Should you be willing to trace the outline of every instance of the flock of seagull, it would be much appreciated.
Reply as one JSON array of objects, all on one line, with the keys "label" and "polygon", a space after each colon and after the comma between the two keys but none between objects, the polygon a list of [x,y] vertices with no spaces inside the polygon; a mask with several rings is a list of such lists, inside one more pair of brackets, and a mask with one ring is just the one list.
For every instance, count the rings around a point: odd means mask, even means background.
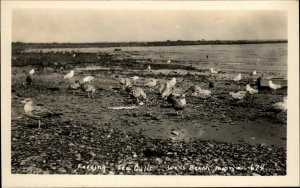
[{"label": "flock of seagull", "polygon": [[[175,76],[171,80],[161,81],[160,82],[156,79],[152,78],[147,81],[143,86],[149,88],[149,92],[156,90],[163,100],[167,101],[173,109],[175,109],[178,116],[179,111],[183,119],[182,111],[187,105],[185,96],[188,91],[192,92],[191,96],[197,97],[203,99],[207,99],[213,97],[211,91],[207,90],[195,85],[191,87],[187,90],[182,92],[182,90],[174,89],[177,82]],[[139,105],[143,105],[144,103],[149,101],[146,94],[142,88],[137,85],[137,82],[140,78],[137,76],[126,78],[122,78],[118,76],[119,83],[122,85],[122,89],[128,92],[129,96]],[[70,82],[68,90],[76,90],[80,89],[88,94],[88,98],[95,98],[96,87],[90,83],[97,79],[93,76],[88,76],[80,80],[76,80],[75,82],[71,82],[71,81],[75,74],[75,70],[71,70],[69,73],[63,76],[63,80],[69,80]],[[38,129],[40,128],[41,122],[43,118],[55,116],[62,114],[51,111],[43,107],[33,105],[33,101],[31,98],[27,98],[21,102],[25,104],[24,107],[25,115],[28,117],[39,121]],[[258,90],[251,87],[250,84],[247,84],[244,90],[236,92],[228,92],[231,98],[238,101],[238,103],[244,99],[247,94],[254,95],[258,93]],[[284,97],[283,102],[277,102],[270,107],[275,111],[279,112],[283,112],[287,110],[287,97]],[[281,89],[281,85],[275,84],[270,80],[268,85],[275,95],[277,89]],[[30,83],[32,83],[32,75],[35,73],[34,68],[28,72],[28,75],[26,81],[30,80]],[[242,75],[240,72],[236,77],[231,80],[238,82],[242,79]],[[220,73],[212,68],[210,70],[211,74],[216,74]],[[149,65],[145,71],[151,71],[151,67]],[[254,71],[249,75],[255,75],[258,73]]]}]

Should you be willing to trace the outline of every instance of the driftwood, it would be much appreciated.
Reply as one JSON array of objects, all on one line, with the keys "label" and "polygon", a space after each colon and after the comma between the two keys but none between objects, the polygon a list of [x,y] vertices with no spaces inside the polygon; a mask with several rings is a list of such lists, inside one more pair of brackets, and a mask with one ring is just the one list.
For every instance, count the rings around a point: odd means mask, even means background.
[{"label": "driftwood", "polygon": [[126,106],[128,107],[124,106],[119,106],[121,107],[108,107],[108,109],[120,110],[121,109],[134,109],[138,107],[134,106]]}]

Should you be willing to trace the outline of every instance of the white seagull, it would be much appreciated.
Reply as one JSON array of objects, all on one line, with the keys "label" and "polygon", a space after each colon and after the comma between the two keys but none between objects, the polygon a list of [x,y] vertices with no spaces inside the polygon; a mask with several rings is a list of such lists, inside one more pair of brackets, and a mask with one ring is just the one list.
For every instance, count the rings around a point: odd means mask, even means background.
[{"label": "white seagull", "polygon": [[80,88],[81,86],[81,84],[79,80],[74,81],[76,82],[70,84],[68,88],[68,90],[76,90]]},{"label": "white seagull", "polygon": [[219,72],[217,71],[212,68],[210,70],[212,74],[217,74]]},{"label": "white seagull", "polygon": [[281,85],[277,84],[274,84],[271,80],[267,83],[269,83],[270,90],[271,88],[274,92],[275,94],[276,92],[276,90],[281,88]]},{"label": "white seagull", "polygon": [[253,76],[255,76],[257,73],[257,71],[255,70],[250,74]]},{"label": "white seagull", "polygon": [[151,67],[152,66],[148,65],[147,70],[149,73],[151,71]]},{"label": "white seagull", "polygon": [[128,87],[126,88],[128,91],[130,96],[134,99],[135,99],[137,104],[141,105],[142,103],[141,104],[140,100],[147,100],[147,98],[146,93],[143,91],[144,90],[138,87]]},{"label": "white seagull", "polygon": [[170,62],[171,64],[171,60],[167,60],[168,65]]},{"label": "white seagull", "polygon": [[33,69],[29,71],[29,74],[32,75],[35,73],[35,70]]},{"label": "white seagull", "polygon": [[130,78],[134,80],[135,83],[139,78],[138,76],[134,76]]},{"label": "white seagull", "polygon": [[276,112],[283,112],[287,110],[287,97],[284,97],[283,100],[283,102],[278,102],[272,105],[271,104],[271,109]]},{"label": "white seagull", "polygon": [[254,94],[258,93],[258,90],[253,88],[248,84],[246,86],[246,91],[248,91],[251,95]]},{"label": "white seagull", "polygon": [[93,76],[88,76],[84,78],[83,78],[82,82],[83,80],[83,83],[94,81],[97,79]]},{"label": "white seagull", "polygon": [[247,93],[247,91],[239,91],[235,93],[234,92],[230,92],[229,95],[231,95],[232,98],[236,100],[238,100],[238,104],[239,106],[239,102],[242,100],[243,100]]},{"label": "white seagull", "polygon": [[41,122],[42,119],[54,116],[61,115],[62,115],[61,113],[57,113],[49,110],[45,108],[38,106],[34,106],[33,104],[33,100],[31,98],[27,98],[20,103],[24,103],[24,109],[26,117],[28,117],[32,119],[38,120],[39,122],[38,130],[40,128]]},{"label": "white seagull", "polygon": [[237,82],[240,81],[242,78],[241,73],[240,73],[232,80]]},{"label": "white seagull", "polygon": [[198,86],[192,86],[191,88],[193,92],[192,95],[193,96],[198,97],[202,99],[206,99],[211,97],[212,92],[208,90],[203,89]]},{"label": "white seagull", "polygon": [[151,90],[151,89],[155,87],[157,83],[157,80],[155,79],[150,79],[145,85],[145,86],[150,88],[150,92]]},{"label": "white seagull", "polygon": [[165,83],[160,83],[158,86],[158,90],[159,94],[162,94],[167,84]]},{"label": "white seagull", "polygon": [[239,91],[235,93],[234,92],[230,92],[229,95],[232,95],[230,96],[234,99],[241,100],[246,96],[247,92],[245,91]]},{"label": "white seagull", "polygon": [[174,87],[172,87],[167,83],[166,82],[164,89],[162,91],[161,96],[163,99],[167,99],[168,96],[171,95],[172,91],[173,92]]},{"label": "white seagull", "polygon": [[130,78],[121,78],[120,82],[123,86],[123,89],[130,87],[133,87],[136,83],[136,82],[139,78],[138,76],[134,76]]},{"label": "white seagull", "polygon": [[177,82],[176,83],[176,79],[174,76],[172,79],[166,82],[166,84],[170,87],[175,87],[175,85]]},{"label": "white seagull", "polygon": [[74,75],[74,70],[71,70],[70,73],[69,73],[65,75],[64,75],[63,79],[71,79]]},{"label": "white seagull", "polygon": [[90,84],[85,83],[81,85],[81,87],[82,91],[87,92],[89,98],[94,98],[94,94],[96,91],[96,90],[95,86],[94,86]]}]

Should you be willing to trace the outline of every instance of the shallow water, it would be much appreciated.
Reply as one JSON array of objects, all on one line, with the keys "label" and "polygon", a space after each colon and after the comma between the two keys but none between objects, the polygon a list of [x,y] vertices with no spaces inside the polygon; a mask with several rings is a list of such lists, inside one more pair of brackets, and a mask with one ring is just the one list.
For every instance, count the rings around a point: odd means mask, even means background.
[{"label": "shallow water", "polygon": [[114,48],[63,48],[41,49],[33,49],[27,50],[27,52],[38,51],[48,52],[49,51],[54,51],[61,52],[65,51],[69,52],[73,51],[78,52],[85,52],[94,53],[103,52],[112,53],[118,56],[127,56],[134,59],[151,59],[155,62],[166,62],[171,59],[171,63],[183,63],[192,65],[199,68],[206,68],[215,67],[215,69],[224,70],[249,71],[256,70],[259,72],[270,72],[279,73],[283,75],[287,75],[287,43],[279,43],[277,44],[254,44],[232,45],[204,45],[182,46],[149,47],[120,47],[121,52],[114,52]]}]

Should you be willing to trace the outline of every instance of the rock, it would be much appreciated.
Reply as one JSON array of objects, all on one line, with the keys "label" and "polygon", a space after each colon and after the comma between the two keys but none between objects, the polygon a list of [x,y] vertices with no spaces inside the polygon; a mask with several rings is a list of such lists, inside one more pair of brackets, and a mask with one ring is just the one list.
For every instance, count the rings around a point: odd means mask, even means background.
[{"label": "rock", "polygon": [[28,162],[26,160],[22,160],[20,163],[21,166],[23,166]]},{"label": "rock", "polygon": [[71,147],[75,145],[73,143],[69,143],[69,144],[67,145]]},{"label": "rock", "polygon": [[66,169],[62,168],[60,168],[59,167],[58,172],[62,173],[66,173],[67,172]]},{"label": "rock", "polygon": [[178,134],[180,133],[176,131],[172,131],[172,134],[176,136],[180,135]]},{"label": "rock", "polygon": [[109,174],[110,175],[114,175],[115,173],[113,171],[109,171],[108,175]]},{"label": "rock", "polygon": [[94,157],[97,155],[92,151],[91,150],[90,154],[93,158]]},{"label": "rock", "polygon": [[165,157],[165,161],[170,161],[172,160],[168,157]]},{"label": "rock", "polygon": [[75,155],[76,159],[76,160],[80,161],[81,159],[81,154],[77,154]]},{"label": "rock", "polygon": [[159,164],[160,164],[164,161],[160,158],[156,158],[155,161]]}]

